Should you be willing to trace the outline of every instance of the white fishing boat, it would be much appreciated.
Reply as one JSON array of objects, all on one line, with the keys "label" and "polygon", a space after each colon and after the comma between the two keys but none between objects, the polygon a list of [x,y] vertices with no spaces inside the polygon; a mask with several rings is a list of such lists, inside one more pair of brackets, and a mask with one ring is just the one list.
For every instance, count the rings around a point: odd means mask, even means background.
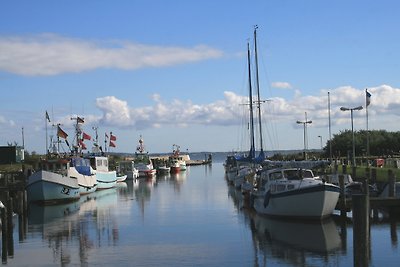
[{"label": "white fishing boat", "polygon": [[116,171],[111,171],[109,170],[108,161],[108,157],[104,156],[91,156],[90,159],[91,165],[94,170],[96,176],[97,184],[97,190],[107,189],[115,187],[117,182],[117,176]]},{"label": "white fishing boat", "polygon": [[70,170],[70,159],[58,158],[56,159],[50,159],[42,161],[38,167],[40,170],[33,173],[32,175],[28,177],[28,182],[26,187],[28,199],[27,201],[47,203],[67,201],[73,201],[80,198],[80,192],[77,178],[71,177],[69,170]]},{"label": "white fishing boat", "polygon": [[338,200],[340,193],[339,187],[315,177],[312,171],[308,169],[290,168],[281,168],[277,169],[265,170],[261,171],[257,180],[257,187],[252,191],[253,206],[257,213],[273,216],[309,218],[323,218],[332,214]]},{"label": "white fishing boat", "polygon": [[187,168],[186,162],[183,157],[184,156],[180,155],[180,146],[175,144],[173,144],[173,153],[169,158],[170,163],[173,169],[171,169],[172,174],[173,173],[176,173],[180,171],[185,171]]},{"label": "white fishing boat", "polygon": [[139,177],[152,177],[156,174],[156,170],[153,165],[149,157],[148,152],[145,151],[144,141],[142,137],[143,136],[140,136],[139,143],[136,150],[137,150],[135,154],[134,166],[139,172]]},{"label": "white fishing boat", "polygon": [[72,158],[71,159],[71,164],[69,168],[69,175],[72,177],[77,179],[79,187],[80,187],[80,194],[82,195],[91,193],[97,190],[97,180],[96,175],[94,171],[91,167],[90,165],[90,161],[87,159],[82,158],[78,157],[74,157]]}]

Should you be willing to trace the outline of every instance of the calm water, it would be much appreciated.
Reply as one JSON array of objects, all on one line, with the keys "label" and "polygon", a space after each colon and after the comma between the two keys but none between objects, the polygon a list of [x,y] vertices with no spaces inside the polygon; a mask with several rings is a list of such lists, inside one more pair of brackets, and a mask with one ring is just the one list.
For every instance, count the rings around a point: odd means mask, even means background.
[{"label": "calm water", "polygon": [[[13,244],[14,256],[2,264],[10,266],[111,266],[309,266],[353,266],[352,221],[343,224],[333,219],[315,223],[274,220],[258,216],[252,212],[242,208],[242,201],[239,194],[226,184],[222,163],[215,163],[211,166],[191,166],[187,171],[175,176],[164,176],[153,180],[127,181],[115,189],[96,192],[73,204],[41,207],[30,205],[25,237],[21,234],[18,216],[14,216]],[[398,265],[400,256],[397,238],[400,232],[396,221],[386,222],[381,218],[379,223],[373,223],[371,229],[371,249],[370,266],[391,266]]]}]

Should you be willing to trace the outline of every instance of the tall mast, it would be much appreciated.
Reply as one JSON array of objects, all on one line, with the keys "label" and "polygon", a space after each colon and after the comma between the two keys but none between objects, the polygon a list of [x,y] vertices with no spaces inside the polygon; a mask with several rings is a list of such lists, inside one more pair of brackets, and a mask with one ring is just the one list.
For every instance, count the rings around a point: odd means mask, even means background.
[{"label": "tall mast", "polygon": [[262,127],[261,112],[261,103],[260,94],[259,77],[258,64],[257,45],[256,30],[257,32],[258,27],[259,26],[255,25],[254,30],[254,38],[255,56],[256,76],[256,80],[257,94],[258,98],[257,102],[259,125],[260,145],[260,155],[263,159],[265,157],[263,149]]},{"label": "tall mast", "polygon": [[249,91],[250,119],[250,144],[251,144],[250,148],[249,157],[250,159],[254,159],[255,157],[255,149],[254,132],[254,128],[253,109],[252,90],[251,73],[250,54],[250,48],[249,43],[247,43],[248,53],[248,65],[249,85]]}]

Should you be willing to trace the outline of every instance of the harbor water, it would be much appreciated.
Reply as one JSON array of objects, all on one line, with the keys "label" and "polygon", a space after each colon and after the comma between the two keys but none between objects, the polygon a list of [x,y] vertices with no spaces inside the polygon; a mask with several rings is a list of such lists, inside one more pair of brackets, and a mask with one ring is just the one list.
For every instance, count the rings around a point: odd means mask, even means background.
[{"label": "harbor water", "polygon": [[[67,204],[44,206],[29,204],[27,220],[21,220],[17,214],[13,216],[12,239],[7,241],[8,249],[12,248],[12,253],[1,264],[9,266],[186,266],[354,266],[353,227],[351,219],[343,220],[336,216],[322,221],[304,221],[273,219],[257,215],[250,209],[244,208],[242,195],[226,183],[222,160],[214,159],[213,165],[191,166],[184,172],[174,175],[157,176],[153,179],[141,179],[118,184],[117,188],[100,191],[81,197],[79,201]],[[379,212],[371,222],[368,262],[368,266],[397,266],[400,259],[400,249],[398,244],[399,226],[399,219],[389,217],[383,212]]]}]

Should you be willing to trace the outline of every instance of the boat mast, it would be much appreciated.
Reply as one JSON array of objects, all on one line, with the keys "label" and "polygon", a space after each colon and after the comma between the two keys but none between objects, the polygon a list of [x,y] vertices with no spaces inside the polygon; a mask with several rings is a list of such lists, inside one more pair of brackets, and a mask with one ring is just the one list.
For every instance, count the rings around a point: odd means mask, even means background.
[{"label": "boat mast", "polygon": [[250,46],[248,42],[247,44],[248,52],[247,50],[248,58],[248,63],[249,87],[249,91],[250,119],[250,144],[251,144],[250,148],[249,157],[250,159],[254,159],[255,157],[255,150],[254,131],[254,127],[253,108],[252,89],[251,74],[250,54]]},{"label": "boat mast", "polygon": [[254,30],[254,39],[255,57],[256,77],[256,83],[258,99],[257,102],[259,125],[260,145],[260,153],[259,158],[260,156],[263,160],[265,157],[263,149],[262,126],[261,113],[261,103],[260,94],[259,77],[258,64],[257,45],[256,30],[257,32],[258,27],[259,26],[255,25]]}]

